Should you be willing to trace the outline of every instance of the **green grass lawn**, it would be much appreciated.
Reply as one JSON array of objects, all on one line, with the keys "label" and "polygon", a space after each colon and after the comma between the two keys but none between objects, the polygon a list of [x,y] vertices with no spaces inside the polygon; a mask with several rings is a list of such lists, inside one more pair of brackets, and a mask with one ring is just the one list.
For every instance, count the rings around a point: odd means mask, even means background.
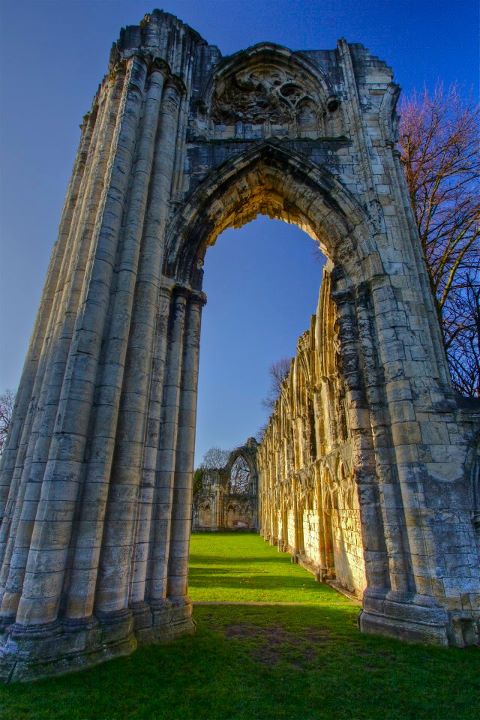
[{"label": "green grass lawn", "polygon": [[317,583],[312,575],[299,566],[292,563],[289,555],[281,553],[267,544],[260,536],[249,533],[205,533],[192,535],[190,559],[189,594],[193,601],[273,602],[332,603],[351,607],[351,603],[334,591],[329,586]]},{"label": "green grass lawn", "polygon": [[205,534],[192,537],[191,597],[196,601],[251,602],[295,602],[301,605],[289,606],[222,605],[195,606],[197,634],[168,644],[142,648],[129,657],[115,660],[75,675],[33,683],[0,688],[0,720],[294,720],[477,720],[480,715],[480,651],[476,648],[457,650],[406,644],[384,638],[360,635],[356,626],[358,607],[326,586],[319,585],[307,573],[254,535]]}]

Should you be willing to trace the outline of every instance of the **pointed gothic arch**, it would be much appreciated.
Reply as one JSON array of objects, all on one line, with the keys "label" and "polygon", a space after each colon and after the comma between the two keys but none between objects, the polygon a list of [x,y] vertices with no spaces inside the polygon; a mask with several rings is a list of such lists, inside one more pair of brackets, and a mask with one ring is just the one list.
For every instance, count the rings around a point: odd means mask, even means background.
[{"label": "pointed gothic arch", "polygon": [[240,154],[235,154],[212,172],[192,193],[173,218],[167,233],[167,248],[165,258],[165,274],[180,282],[198,284],[194,271],[202,267],[206,250],[224,230],[230,227],[240,227],[262,214],[297,225],[320,244],[323,253],[339,265],[343,264],[347,273],[355,277],[367,257],[375,254],[375,246],[372,241],[378,231],[372,218],[368,217],[348,189],[324,167],[319,167],[292,149],[283,147],[280,141],[271,139]]},{"label": "pointed gothic arch", "polygon": [[[229,529],[254,530],[258,529],[258,476],[256,459],[257,443],[254,438],[249,438],[246,443],[230,452],[224,467],[213,469],[203,469],[201,486],[193,497],[193,517],[192,530],[215,531]],[[209,516],[201,510],[207,504],[213,509]]]}]

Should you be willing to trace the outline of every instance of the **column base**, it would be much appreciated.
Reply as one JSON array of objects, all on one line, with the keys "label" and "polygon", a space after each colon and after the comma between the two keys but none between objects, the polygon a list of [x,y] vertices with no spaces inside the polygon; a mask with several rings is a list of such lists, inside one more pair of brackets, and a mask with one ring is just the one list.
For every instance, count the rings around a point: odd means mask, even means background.
[{"label": "column base", "polygon": [[424,623],[417,623],[410,620],[395,618],[373,614],[362,610],[359,617],[359,626],[361,631],[365,633],[381,635],[398,639],[404,641],[418,642],[445,646],[449,645],[446,629],[445,627],[431,625]]},{"label": "column base", "polygon": [[165,601],[161,609],[142,603],[142,607],[110,613],[103,613],[85,620],[65,620],[43,625],[32,626],[10,625],[0,637],[0,683],[26,682],[48,677],[61,675],[90,667],[114,658],[129,655],[140,645],[170,640],[182,634],[195,632],[195,625],[191,616],[192,606],[189,600],[173,602]]},{"label": "column base", "polygon": [[477,643],[479,639],[478,619],[472,615],[461,615],[451,613],[434,602],[432,598],[413,596],[401,596],[394,593],[377,593],[366,590],[363,601],[363,608],[359,617],[359,626],[361,631],[366,633],[384,635],[405,641],[418,642],[438,645],[463,647]]}]

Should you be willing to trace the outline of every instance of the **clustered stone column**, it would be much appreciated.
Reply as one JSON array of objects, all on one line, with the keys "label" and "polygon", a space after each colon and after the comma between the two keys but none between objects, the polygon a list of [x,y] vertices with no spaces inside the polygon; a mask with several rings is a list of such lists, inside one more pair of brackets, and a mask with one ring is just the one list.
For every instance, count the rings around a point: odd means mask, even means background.
[{"label": "clustered stone column", "polygon": [[4,632],[0,663],[2,680],[19,679],[60,672],[130,651],[140,639],[154,639],[192,631],[191,608],[186,594],[201,306],[206,301],[202,293],[164,277],[164,237],[178,153],[177,133],[185,133],[184,108],[194,37],[177,37],[175,75],[158,48],[112,60],[111,70],[98,91],[91,112],[85,117],[79,150],[16,405],[14,426],[2,462],[0,505],[3,515],[0,536],[0,619]]}]

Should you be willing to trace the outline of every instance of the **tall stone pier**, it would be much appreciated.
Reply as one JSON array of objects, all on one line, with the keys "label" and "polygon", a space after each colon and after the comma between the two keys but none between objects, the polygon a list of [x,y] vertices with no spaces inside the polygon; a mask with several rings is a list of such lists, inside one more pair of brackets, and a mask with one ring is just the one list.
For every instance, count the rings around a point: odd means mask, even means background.
[{"label": "tall stone pier", "polygon": [[[480,576],[474,519],[480,517],[476,439],[480,427],[478,411],[461,408],[452,392],[435,309],[395,145],[397,91],[390,69],[361,46],[340,40],[333,50],[296,52],[265,42],[227,58],[174,16],[156,10],[137,26],[126,27],[113,47],[108,70],[82,126],[80,143],[16,402],[13,425],[2,461],[0,496],[0,676],[9,682],[69,671],[132,651],[137,645],[193,631],[187,581],[200,324],[202,307],[202,267],[206,250],[226,227],[242,225],[261,213],[299,225],[319,244],[331,263],[328,290],[338,341],[338,361],[330,370],[336,377],[328,392],[341,391],[345,426],[351,440],[350,472],[358,498],[365,580],[361,629],[444,644],[468,645],[478,638]],[[270,468],[269,483],[283,481],[281,462]]]}]

